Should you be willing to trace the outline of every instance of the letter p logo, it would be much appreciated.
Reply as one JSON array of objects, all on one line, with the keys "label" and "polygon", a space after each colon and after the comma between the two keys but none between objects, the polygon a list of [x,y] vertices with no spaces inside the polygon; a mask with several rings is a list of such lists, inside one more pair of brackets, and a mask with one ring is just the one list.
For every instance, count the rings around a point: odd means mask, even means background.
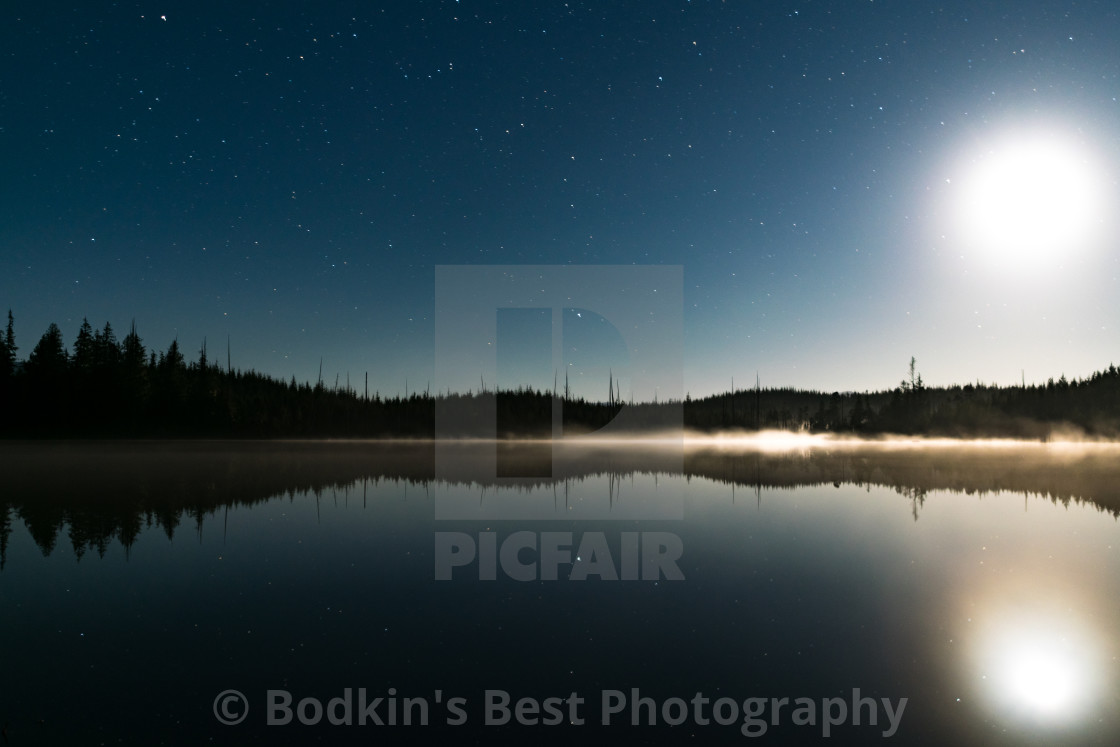
[{"label": "letter p logo", "polygon": [[[565,425],[564,406],[583,400],[598,420],[591,426],[598,437],[623,437],[636,432],[664,431],[680,436],[683,424],[683,272],[680,266],[514,266],[437,266],[435,274],[435,456],[436,478],[453,482],[466,480],[495,485],[518,485],[544,477],[559,478],[579,465],[570,464],[573,452],[561,446],[561,437],[579,435]],[[593,511],[589,516],[545,516],[519,509],[480,508],[475,497],[467,504],[436,494],[436,519],[497,518],[679,518],[679,512],[650,504],[649,511],[623,515]],[[473,449],[468,464],[463,463],[463,439],[490,441],[504,437],[511,422],[537,439],[538,457],[526,466],[505,464],[501,442],[492,449]],[[529,394],[518,401],[537,404],[534,412],[509,415],[509,403],[515,399],[497,393],[520,389]],[[682,448],[669,456],[680,467]]]}]

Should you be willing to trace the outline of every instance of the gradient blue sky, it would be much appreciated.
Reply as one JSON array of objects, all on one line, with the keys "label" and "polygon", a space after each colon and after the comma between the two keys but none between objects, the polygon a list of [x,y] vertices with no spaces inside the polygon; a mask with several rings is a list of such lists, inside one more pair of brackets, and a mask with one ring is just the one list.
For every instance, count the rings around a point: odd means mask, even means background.
[{"label": "gradient blue sky", "polygon": [[[88,3],[6,3],[0,41],[0,304],[13,309],[21,358],[53,320],[71,343],[83,317],[125,333],[133,318],[146,344],[164,349],[175,336],[189,352],[208,339],[212,357],[232,339],[234,365],[301,380],[350,376],[384,393],[423,388],[433,375],[433,271],[440,264],[666,264],[684,267],[685,388],[695,395],[753,382],[843,391],[897,385],[912,355],[929,383],[1034,381],[1084,375],[1120,359],[1120,259],[1114,225],[1120,155],[1120,21],[1113,3],[707,2],[463,2]],[[1093,175],[1092,239],[1054,242],[1031,255],[983,246],[956,217],[962,180],[1024,133],[1059,145]]]}]

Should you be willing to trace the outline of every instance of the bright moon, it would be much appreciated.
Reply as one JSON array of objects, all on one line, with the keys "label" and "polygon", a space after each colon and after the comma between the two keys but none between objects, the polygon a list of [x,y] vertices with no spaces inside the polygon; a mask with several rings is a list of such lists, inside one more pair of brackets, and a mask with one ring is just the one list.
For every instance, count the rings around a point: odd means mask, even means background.
[{"label": "bright moon", "polygon": [[1092,158],[1077,146],[1053,135],[1032,134],[1007,139],[975,160],[967,170],[958,194],[962,237],[967,245],[1004,266],[1027,265],[1051,257],[1060,259],[1085,248],[1098,238],[1102,225],[1105,185]]}]

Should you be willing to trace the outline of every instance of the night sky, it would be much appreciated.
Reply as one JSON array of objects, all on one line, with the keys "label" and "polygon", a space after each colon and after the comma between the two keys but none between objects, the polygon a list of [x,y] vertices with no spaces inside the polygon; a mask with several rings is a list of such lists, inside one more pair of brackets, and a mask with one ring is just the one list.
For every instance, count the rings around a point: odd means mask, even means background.
[{"label": "night sky", "polygon": [[[370,389],[392,394],[424,388],[433,377],[435,267],[448,264],[666,264],[684,267],[685,388],[695,395],[752,383],[858,391],[896,386],[913,355],[927,383],[1014,382],[1085,376],[1120,360],[1120,248],[1114,239],[1120,157],[1120,20],[1115,3],[709,2],[462,2],[5,3],[0,34],[0,304],[13,310],[22,358],[53,320],[71,345],[83,317],[125,335],[133,318],[146,345],[164,350],[174,337],[193,360],[204,339],[223,364],[228,336],[234,366],[315,383],[321,358],[325,381],[370,378]],[[597,381],[585,394],[606,397],[606,381]]]}]

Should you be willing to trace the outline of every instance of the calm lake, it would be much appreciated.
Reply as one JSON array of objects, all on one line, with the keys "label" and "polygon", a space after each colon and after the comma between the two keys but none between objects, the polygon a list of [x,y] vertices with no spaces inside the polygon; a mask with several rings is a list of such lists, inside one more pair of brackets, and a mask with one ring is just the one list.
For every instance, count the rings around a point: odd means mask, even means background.
[{"label": "calm lake", "polygon": [[836,744],[1117,744],[1120,732],[1120,447],[1100,444],[859,443],[787,437],[734,440],[581,443],[215,442],[0,443],[0,717],[6,744],[395,744],[453,740],[457,743],[811,744],[824,738]]}]

